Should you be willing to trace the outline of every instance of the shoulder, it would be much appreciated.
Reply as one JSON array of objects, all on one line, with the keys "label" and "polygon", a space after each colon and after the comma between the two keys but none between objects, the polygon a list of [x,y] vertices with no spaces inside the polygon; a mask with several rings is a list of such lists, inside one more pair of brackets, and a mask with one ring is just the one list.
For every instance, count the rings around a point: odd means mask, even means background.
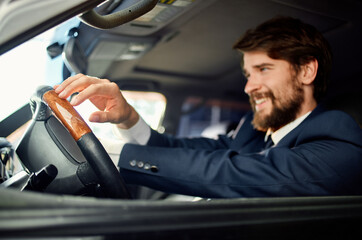
[{"label": "shoulder", "polygon": [[340,128],[338,127],[345,128],[356,128],[360,129],[359,125],[358,124],[351,116],[344,112],[339,110],[320,110],[322,111],[315,110],[317,111],[314,115],[313,111],[312,114],[306,119],[308,123],[312,125],[318,123],[323,123],[323,125],[318,127]]},{"label": "shoulder", "polygon": [[342,111],[336,110],[324,110],[313,113],[306,119],[304,124],[301,125],[302,129],[301,136],[307,136],[322,137],[332,139],[339,139],[345,141],[359,143],[357,144],[362,144],[362,130],[355,120],[349,115]]}]

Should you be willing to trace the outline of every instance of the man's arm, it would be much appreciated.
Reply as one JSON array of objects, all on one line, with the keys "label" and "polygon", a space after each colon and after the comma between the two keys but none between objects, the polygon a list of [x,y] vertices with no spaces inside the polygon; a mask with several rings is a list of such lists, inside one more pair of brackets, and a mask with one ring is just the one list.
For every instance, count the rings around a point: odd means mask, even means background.
[{"label": "man's arm", "polygon": [[[263,152],[247,154],[240,154],[236,151],[230,150],[220,150],[212,151],[195,149],[150,147],[142,147],[135,145],[125,145],[119,161],[120,171],[128,183],[144,185],[167,192],[211,198],[224,197],[264,197],[329,195],[356,194],[361,194],[361,180],[358,176],[362,170],[362,163],[357,161],[362,154],[361,148],[356,146],[340,142],[319,141],[321,142],[305,144],[293,149],[285,147],[275,147]],[[343,161],[344,157],[337,149],[345,149],[348,160],[343,168],[338,168],[338,161]]]},{"label": "man's arm", "polygon": [[284,139],[276,146],[267,150],[247,153],[236,150],[225,149],[213,150],[182,148],[154,147],[142,147],[134,145],[126,145],[121,155],[119,164],[121,173],[129,183],[145,185],[163,191],[205,197],[260,197],[293,196],[350,195],[361,194],[362,179],[360,175],[362,171],[362,137],[360,127],[344,114],[333,112],[326,114],[322,114],[312,120],[306,122]]}]

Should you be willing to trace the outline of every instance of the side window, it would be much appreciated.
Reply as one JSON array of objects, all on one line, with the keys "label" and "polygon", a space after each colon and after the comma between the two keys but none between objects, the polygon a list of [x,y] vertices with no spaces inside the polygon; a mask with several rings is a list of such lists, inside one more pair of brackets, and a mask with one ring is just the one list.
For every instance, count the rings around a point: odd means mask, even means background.
[{"label": "side window", "polygon": [[219,134],[226,134],[235,129],[240,120],[245,113],[250,110],[250,106],[247,104],[234,101],[229,101],[218,99],[206,99],[195,97],[189,98],[183,103],[182,110],[183,114],[180,120],[178,131],[178,137],[197,137],[202,136],[216,139]]},{"label": "side window", "polygon": [[[155,92],[149,92],[127,91],[122,91],[122,92],[128,103],[134,107],[135,109],[142,117],[149,126],[154,129],[161,132],[163,131],[162,122],[164,114],[166,107],[166,98],[162,94]],[[111,123],[92,123],[87,120],[92,112],[97,111],[96,107],[88,101],[87,101],[76,107],[77,110],[88,124],[96,136],[102,138],[111,139],[115,137],[112,132]]]},{"label": "side window", "polygon": [[160,93],[154,92],[148,92],[126,91],[121,91],[129,104],[133,106],[146,122],[149,126],[155,130],[162,132],[163,131],[162,122],[164,115],[166,107],[166,100],[165,96]]}]

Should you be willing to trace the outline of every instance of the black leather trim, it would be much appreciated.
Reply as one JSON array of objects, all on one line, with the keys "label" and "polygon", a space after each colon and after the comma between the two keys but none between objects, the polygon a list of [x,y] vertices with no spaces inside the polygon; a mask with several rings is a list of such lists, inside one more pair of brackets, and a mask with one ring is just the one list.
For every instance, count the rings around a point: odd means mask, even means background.
[{"label": "black leather trim", "polygon": [[94,134],[91,132],[82,136],[77,142],[82,152],[95,173],[100,180],[100,184],[104,189],[108,197],[113,198],[130,198],[128,191],[125,186],[124,180],[122,179],[120,174],[117,170],[109,156],[99,141]]}]

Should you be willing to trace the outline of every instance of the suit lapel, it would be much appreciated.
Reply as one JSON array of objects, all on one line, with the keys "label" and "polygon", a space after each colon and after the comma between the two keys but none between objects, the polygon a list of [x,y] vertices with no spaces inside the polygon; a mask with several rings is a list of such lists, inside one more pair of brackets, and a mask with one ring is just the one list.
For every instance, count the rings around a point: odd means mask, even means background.
[{"label": "suit lapel", "polygon": [[[233,141],[230,146],[230,148],[239,152],[240,153],[246,153],[257,152],[261,151],[265,149],[265,144],[264,140],[265,136],[265,133],[254,129],[251,123],[254,113],[250,112],[241,120],[242,122],[238,128]],[[318,107],[314,109],[310,115],[298,126],[290,132],[282,139],[280,141],[276,146],[285,146],[292,147],[296,145],[297,139],[306,124],[317,115],[326,110],[322,106],[318,106]]]},{"label": "suit lapel", "polygon": [[314,117],[318,115],[322,112],[325,111],[323,107],[322,106],[318,106],[313,110],[309,116],[294,129],[281,139],[277,145],[278,146],[283,146],[292,147],[296,145],[297,143],[298,137],[302,132],[304,128]]},{"label": "suit lapel", "polygon": [[246,114],[237,130],[236,134],[233,141],[230,146],[230,148],[239,152],[240,153],[247,153],[259,151],[263,149],[265,144],[264,141],[265,133],[263,132],[258,131],[254,129],[251,123],[253,116],[252,112]]}]

